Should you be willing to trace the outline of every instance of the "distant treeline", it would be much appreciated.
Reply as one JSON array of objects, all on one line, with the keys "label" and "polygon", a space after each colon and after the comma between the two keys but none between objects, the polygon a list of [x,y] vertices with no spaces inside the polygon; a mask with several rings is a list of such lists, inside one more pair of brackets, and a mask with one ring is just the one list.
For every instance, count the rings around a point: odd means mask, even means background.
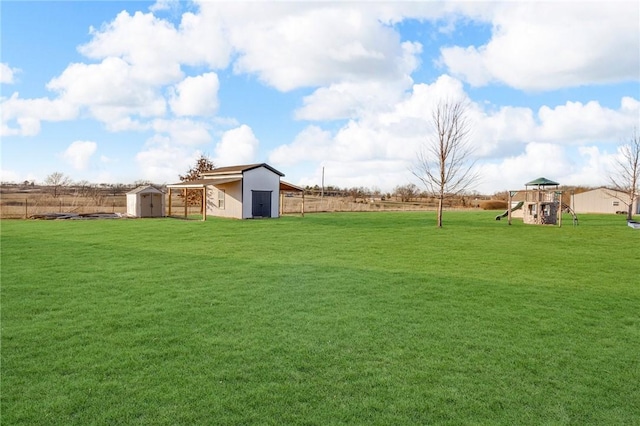
[{"label": "distant treeline", "polygon": [[[363,200],[395,200],[403,202],[426,200],[433,198],[431,194],[423,190],[415,184],[410,183],[403,185],[398,185],[391,191],[382,191],[377,188],[371,188],[363,186],[355,187],[343,187],[328,185],[323,188],[318,185],[304,187],[305,195],[331,197],[349,198],[354,201]],[[66,185],[61,185],[56,188],[56,192],[60,195],[74,195],[84,197],[95,197],[101,195],[109,195],[113,196],[122,195],[140,186],[149,185],[161,190],[166,191],[166,184],[158,184],[148,181],[140,180],[130,184],[116,183],[91,183],[87,181],[74,182]],[[33,181],[25,181],[20,183],[8,182],[0,182],[0,192],[23,193],[47,192],[52,186],[37,184]],[[477,201],[493,199],[506,201],[508,197],[507,191],[502,191],[491,194],[482,194],[477,191],[471,191],[463,194],[452,195],[448,198],[458,199],[463,206],[472,200]],[[593,189],[592,187],[582,186],[559,186],[563,193],[563,201],[568,202],[571,194],[576,194]]]}]

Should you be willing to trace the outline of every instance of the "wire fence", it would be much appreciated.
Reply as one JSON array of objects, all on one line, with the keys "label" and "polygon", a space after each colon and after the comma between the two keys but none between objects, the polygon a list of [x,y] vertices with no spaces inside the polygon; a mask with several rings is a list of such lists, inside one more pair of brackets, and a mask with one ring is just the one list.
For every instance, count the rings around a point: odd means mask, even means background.
[{"label": "wire fence", "polygon": [[[62,213],[79,214],[110,213],[127,214],[127,201],[126,194],[91,196],[86,196],[75,194],[61,194],[56,197],[41,191],[29,193],[3,190],[0,194],[0,219],[26,219],[43,214]],[[395,199],[339,197],[335,196],[320,196],[306,195],[304,200],[300,194],[292,195],[284,194],[281,201],[281,214],[285,215],[305,213],[336,212],[395,211],[435,210],[437,205],[434,201],[421,199],[408,202]],[[177,194],[173,194],[171,202],[173,215],[184,216],[184,199]],[[202,213],[200,205],[188,205],[187,210],[187,215],[197,215]],[[461,206],[445,205],[445,209],[457,208]],[[466,208],[478,206],[467,205]]]}]

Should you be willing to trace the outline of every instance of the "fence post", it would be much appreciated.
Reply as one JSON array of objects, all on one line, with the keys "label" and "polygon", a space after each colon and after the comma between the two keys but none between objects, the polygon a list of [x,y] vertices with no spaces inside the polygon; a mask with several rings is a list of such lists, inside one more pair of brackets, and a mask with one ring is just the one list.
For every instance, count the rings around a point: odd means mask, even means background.
[{"label": "fence post", "polygon": [[29,218],[28,217],[28,198],[25,198],[25,219]]}]

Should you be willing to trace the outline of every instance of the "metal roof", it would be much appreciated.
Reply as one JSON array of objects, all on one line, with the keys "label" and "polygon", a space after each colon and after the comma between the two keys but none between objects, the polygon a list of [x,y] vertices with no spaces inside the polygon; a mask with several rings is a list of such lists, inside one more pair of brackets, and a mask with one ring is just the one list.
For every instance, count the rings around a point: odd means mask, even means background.
[{"label": "metal roof", "polygon": [[281,191],[293,191],[304,192],[304,189],[295,185],[288,183],[289,182],[280,181],[280,187],[279,187]]},{"label": "metal roof", "polygon": [[219,185],[239,181],[243,179],[241,177],[225,178],[217,178],[213,177],[215,178],[201,179],[181,182],[167,185],[168,188],[201,188],[207,185]]},{"label": "metal roof", "polygon": [[525,184],[525,186],[557,186],[560,184],[543,177],[541,177]]},{"label": "metal roof", "polygon": [[216,168],[210,171],[201,173],[204,176],[212,176],[216,175],[225,174],[242,173],[260,167],[264,167],[276,174],[280,176],[284,176],[284,174],[272,167],[265,163],[255,163],[257,164],[240,165],[224,167]]},{"label": "metal roof", "polygon": [[164,193],[160,190],[150,185],[144,185],[136,188],[126,193],[129,194],[150,193],[158,193],[162,194]]}]

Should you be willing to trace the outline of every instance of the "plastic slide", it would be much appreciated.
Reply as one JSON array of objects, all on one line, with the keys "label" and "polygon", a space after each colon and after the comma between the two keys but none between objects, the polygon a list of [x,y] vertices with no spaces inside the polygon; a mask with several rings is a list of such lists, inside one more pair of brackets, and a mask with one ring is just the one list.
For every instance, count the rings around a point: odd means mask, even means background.
[{"label": "plastic slide", "polygon": [[[521,208],[523,208],[522,207],[524,203],[523,201],[520,201],[517,205],[512,208],[511,211],[512,212]],[[502,218],[507,216],[509,212],[509,210],[506,210],[505,212],[495,217],[495,220],[499,220]]]}]

